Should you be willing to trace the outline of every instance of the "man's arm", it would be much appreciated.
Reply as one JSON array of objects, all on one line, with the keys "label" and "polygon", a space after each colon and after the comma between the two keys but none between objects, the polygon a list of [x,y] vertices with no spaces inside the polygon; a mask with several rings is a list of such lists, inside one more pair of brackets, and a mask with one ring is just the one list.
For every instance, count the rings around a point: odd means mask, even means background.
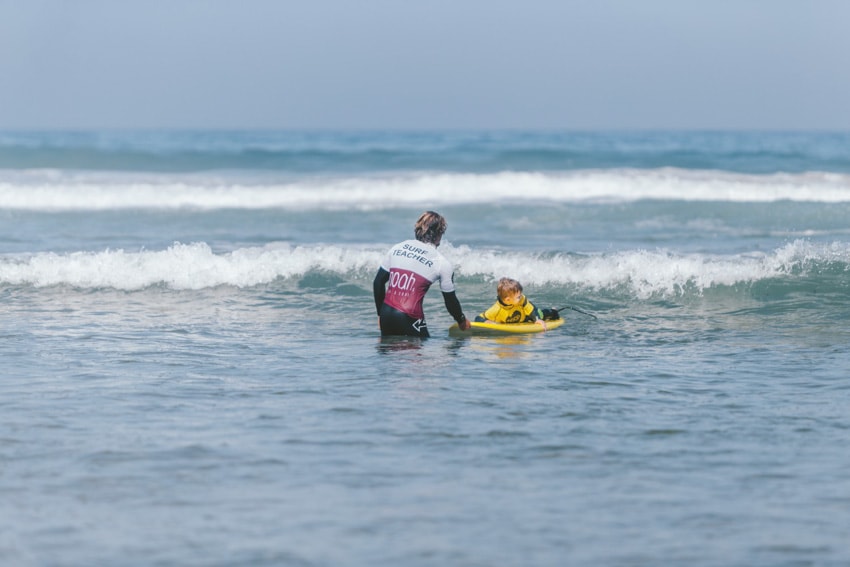
[{"label": "man's arm", "polygon": [[380,315],[381,308],[383,304],[386,293],[386,285],[389,280],[390,274],[388,271],[381,267],[378,271],[373,282],[373,293],[378,315]]},{"label": "man's arm", "polygon": [[459,328],[466,331],[471,325],[464,315],[461,305],[454,291],[450,292],[443,292],[443,294],[445,305],[448,311],[458,324]]}]

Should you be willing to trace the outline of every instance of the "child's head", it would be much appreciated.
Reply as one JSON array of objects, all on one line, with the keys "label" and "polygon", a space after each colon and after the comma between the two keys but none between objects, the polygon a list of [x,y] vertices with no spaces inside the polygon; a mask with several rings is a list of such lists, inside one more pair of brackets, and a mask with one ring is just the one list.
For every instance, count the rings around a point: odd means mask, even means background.
[{"label": "child's head", "polygon": [[503,277],[499,281],[497,287],[497,294],[500,301],[506,305],[513,305],[519,303],[522,297],[523,292],[523,288],[520,282],[510,278]]}]

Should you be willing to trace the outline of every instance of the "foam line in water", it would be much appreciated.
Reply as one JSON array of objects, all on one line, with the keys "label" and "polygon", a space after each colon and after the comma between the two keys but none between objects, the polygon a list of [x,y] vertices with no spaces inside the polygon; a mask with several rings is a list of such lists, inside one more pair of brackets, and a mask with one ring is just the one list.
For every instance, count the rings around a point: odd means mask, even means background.
[{"label": "foam line in water", "polygon": [[[239,249],[228,253],[216,253],[205,243],[176,244],[164,250],[129,252],[122,250],[60,254],[47,252],[21,256],[0,256],[0,284],[40,287],[62,285],[86,289],[112,288],[123,290],[137,290],[161,284],[176,290],[191,290],[222,286],[248,287],[268,284],[278,278],[297,278],[313,270],[333,273],[358,282],[368,289],[372,277],[385,252],[385,248],[323,245],[297,246],[280,244]],[[850,266],[850,243],[818,244],[799,239],[772,252],[732,255],[680,254],[662,250],[632,250],[590,255],[563,254],[551,255],[474,249],[445,243],[444,252],[457,267],[458,278],[483,278],[492,281],[503,276],[515,277],[527,285],[561,285],[589,291],[612,291],[640,298],[698,293],[713,287],[752,283],[771,278],[800,277],[819,267],[830,265],[847,271]]]},{"label": "foam line in water", "polygon": [[560,202],[596,200],[630,201],[644,199],[659,199],[693,201],[769,202],[784,200],[820,202],[850,202],[850,174],[816,173],[759,175],[673,169],[639,170],[620,169],[616,170],[589,170],[563,173],[507,172],[488,174],[427,173],[390,176],[357,176],[272,180],[268,178],[159,174],[84,173],[56,171],[0,171],[0,209],[51,211],[143,209],[317,209],[338,210],[355,208],[363,210],[413,206],[486,203],[496,200],[527,199]]},{"label": "foam line in water", "polygon": [[503,276],[513,277],[527,284],[538,285],[567,285],[591,291],[621,291],[644,300],[654,296],[670,297],[702,292],[711,288],[753,283],[773,278],[801,277],[815,268],[829,264],[836,264],[846,270],[850,269],[850,243],[815,244],[800,239],[769,253],[758,253],[731,255],[682,254],[664,250],[633,250],[594,255],[531,256],[521,253],[476,252],[462,245],[453,254],[460,264],[463,276],[480,275],[494,280]]},{"label": "foam line in water", "polygon": [[12,257],[0,260],[0,281],[7,284],[40,286],[67,285],[82,288],[112,288],[124,290],[135,290],[162,284],[174,289],[200,289],[224,285],[246,287],[269,283],[279,277],[285,278],[306,273],[311,270],[344,271],[377,266],[377,252],[328,246],[291,247],[287,245],[239,249],[226,254],[215,254],[206,243],[181,244],[177,243],[165,250],[130,252],[122,250],[108,250],[101,252],[78,252],[69,254],[39,253],[28,258]]}]

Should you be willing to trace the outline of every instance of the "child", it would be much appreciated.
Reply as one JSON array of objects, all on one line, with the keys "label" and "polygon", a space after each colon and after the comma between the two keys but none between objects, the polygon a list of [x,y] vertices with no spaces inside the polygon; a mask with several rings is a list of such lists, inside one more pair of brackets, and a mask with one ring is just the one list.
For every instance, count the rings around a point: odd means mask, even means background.
[{"label": "child", "polygon": [[517,323],[532,322],[542,325],[546,331],[546,320],[552,320],[560,318],[556,309],[538,310],[523,294],[523,288],[519,281],[509,278],[501,278],[498,283],[497,290],[497,302],[487,310],[475,318],[475,322],[506,323]]}]

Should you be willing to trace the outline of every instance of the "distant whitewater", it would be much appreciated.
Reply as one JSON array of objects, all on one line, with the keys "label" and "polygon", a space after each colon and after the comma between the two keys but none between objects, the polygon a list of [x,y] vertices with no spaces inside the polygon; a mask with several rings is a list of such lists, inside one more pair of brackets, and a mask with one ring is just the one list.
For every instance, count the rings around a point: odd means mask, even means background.
[{"label": "distant whitewater", "polygon": [[603,290],[640,298],[692,293],[775,278],[804,277],[826,265],[848,268],[846,212],[850,206],[850,135],[815,133],[765,133],[363,132],[359,133],[261,132],[0,132],[0,209],[8,231],[0,243],[0,285],[136,290],[159,285],[176,290],[259,286],[316,272],[331,274],[365,288],[387,245],[406,235],[406,227],[418,211],[436,208],[449,213],[450,230],[445,248],[462,278],[483,282],[509,272],[531,285],[566,286],[582,294]]},{"label": "distant whitewater", "polygon": [[294,209],[364,210],[399,207],[489,203],[495,201],[537,200],[557,202],[659,200],[756,202],[792,201],[833,203],[850,201],[850,175],[834,173],[781,173],[761,175],[665,168],[657,170],[587,170],[557,173],[530,172],[472,173],[430,173],[309,178],[287,181],[271,181],[247,174],[241,179],[235,176],[88,174],[54,171],[0,172],[0,209],[43,211],[102,211],[118,209]]}]

